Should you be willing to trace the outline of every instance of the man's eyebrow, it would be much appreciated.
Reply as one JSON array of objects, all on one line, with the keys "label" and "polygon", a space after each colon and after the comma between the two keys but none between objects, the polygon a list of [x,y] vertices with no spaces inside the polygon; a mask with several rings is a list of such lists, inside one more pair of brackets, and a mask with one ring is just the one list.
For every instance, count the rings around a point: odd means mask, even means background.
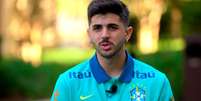
[{"label": "man's eyebrow", "polygon": [[[108,23],[110,24],[106,24],[106,26],[120,26],[118,24],[112,23]],[[105,25],[99,24],[92,24],[92,26],[103,26]]]},{"label": "man's eyebrow", "polygon": [[100,24],[92,24],[92,26],[103,26]]},{"label": "man's eyebrow", "polygon": [[100,24],[94,24],[90,27],[95,28],[103,26]]},{"label": "man's eyebrow", "polygon": [[113,26],[118,27],[119,25],[114,23],[110,23],[110,24],[107,25],[109,26]]}]

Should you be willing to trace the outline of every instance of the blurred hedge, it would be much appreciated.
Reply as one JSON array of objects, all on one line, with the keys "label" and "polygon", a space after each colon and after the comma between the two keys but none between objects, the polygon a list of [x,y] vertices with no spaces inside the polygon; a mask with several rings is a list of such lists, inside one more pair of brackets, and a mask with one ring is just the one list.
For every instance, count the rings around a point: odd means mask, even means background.
[{"label": "blurred hedge", "polygon": [[63,72],[66,68],[63,67],[68,67],[63,65],[54,63],[43,64],[37,67],[33,67],[32,65],[28,63],[24,63],[23,61],[16,59],[8,59],[6,60],[2,60],[0,63],[0,81],[1,79],[0,87],[1,91],[0,94],[0,98],[11,98],[13,97],[17,99],[27,99],[32,98],[30,99],[41,98],[46,98],[50,96],[54,86],[56,78],[57,78],[59,73]]}]

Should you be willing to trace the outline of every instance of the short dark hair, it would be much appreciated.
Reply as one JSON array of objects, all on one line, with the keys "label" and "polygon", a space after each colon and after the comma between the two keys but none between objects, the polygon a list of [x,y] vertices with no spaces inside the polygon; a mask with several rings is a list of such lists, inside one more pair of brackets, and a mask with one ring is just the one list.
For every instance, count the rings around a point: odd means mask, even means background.
[{"label": "short dark hair", "polygon": [[102,14],[111,13],[118,15],[123,22],[125,26],[128,26],[129,24],[129,12],[127,7],[122,1],[118,0],[91,0],[93,1],[89,4],[88,9],[88,20],[89,24],[91,23],[91,19],[94,15],[98,14]]}]

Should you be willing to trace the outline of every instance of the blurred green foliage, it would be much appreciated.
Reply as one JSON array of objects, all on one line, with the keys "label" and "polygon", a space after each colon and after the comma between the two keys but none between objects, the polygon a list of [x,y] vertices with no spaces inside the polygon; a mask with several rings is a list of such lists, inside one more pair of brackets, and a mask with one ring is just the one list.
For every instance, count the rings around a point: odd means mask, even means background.
[{"label": "blurred green foliage", "polygon": [[[51,93],[53,89],[53,87],[56,81],[55,81],[59,74],[65,70],[66,70],[65,66],[60,64],[49,63],[47,64],[43,64],[37,67],[35,67],[30,64],[17,59],[5,59],[0,62],[0,81],[1,79],[0,87],[1,91],[0,94],[0,98],[8,98],[12,97],[25,98],[41,98],[50,96]],[[69,63],[68,66],[71,66]]]},{"label": "blurred green foliage", "polygon": [[[181,32],[180,33],[176,33],[178,34],[182,37],[185,37],[186,35],[193,34],[200,34],[201,32],[201,8],[200,3],[201,5],[201,0],[186,0],[186,2],[181,0],[171,0],[171,3],[169,3],[167,10],[162,16],[160,23],[160,38],[172,38],[171,31],[171,25],[172,21],[171,20],[171,16],[173,5],[177,7],[175,8],[178,8],[182,15],[181,22],[181,26],[178,26],[181,28]],[[177,15],[172,15],[175,16]]]},{"label": "blurred green foliage", "polygon": [[183,16],[182,25],[183,32],[185,35],[188,34],[200,34],[201,30],[201,6],[200,7],[201,1],[199,0],[194,0],[194,2],[187,2],[181,3],[181,8]]}]

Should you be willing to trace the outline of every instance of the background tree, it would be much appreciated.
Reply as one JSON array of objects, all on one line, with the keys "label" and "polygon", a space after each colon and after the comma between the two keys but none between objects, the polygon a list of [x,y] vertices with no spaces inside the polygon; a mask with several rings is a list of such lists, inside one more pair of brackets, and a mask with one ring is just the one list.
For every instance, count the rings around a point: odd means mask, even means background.
[{"label": "background tree", "polygon": [[167,3],[166,0],[128,0],[130,1],[125,1],[129,3],[129,8],[132,14],[132,16],[136,16],[139,22],[139,28],[137,34],[137,46],[139,50],[143,53],[153,53],[157,51],[158,50],[159,32],[160,26],[160,22],[162,15],[166,10],[167,6],[166,8]]}]

